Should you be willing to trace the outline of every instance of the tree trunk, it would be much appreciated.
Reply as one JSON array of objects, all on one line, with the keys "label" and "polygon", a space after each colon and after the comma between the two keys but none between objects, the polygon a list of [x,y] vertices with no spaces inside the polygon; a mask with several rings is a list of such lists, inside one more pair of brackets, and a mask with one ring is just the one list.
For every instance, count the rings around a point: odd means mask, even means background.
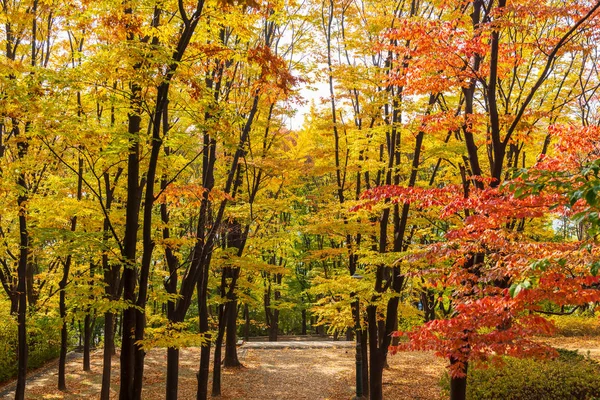
[{"label": "tree trunk", "polygon": [[177,348],[169,347],[167,350],[167,367],[166,400],[176,400],[178,396],[178,387],[179,353],[179,349]]},{"label": "tree trunk", "polygon": [[[230,302],[225,303],[227,304],[219,304],[218,309],[218,327],[217,338],[215,344],[213,363],[213,370],[212,393],[213,397],[221,395],[221,355],[223,338],[225,331],[226,321],[226,317],[229,310]],[[230,268],[223,268],[221,280],[221,286],[220,290],[223,297],[225,297],[226,285],[227,285],[226,280],[227,272]]]},{"label": "tree trunk", "polygon": [[27,237],[25,216],[20,216],[21,240],[21,245],[25,244],[26,246],[21,248],[18,270],[19,305],[18,310],[18,367],[17,384],[15,396],[15,400],[25,400],[25,389],[28,353],[27,344],[26,318],[27,302],[25,287],[25,278],[27,259],[27,248],[28,239],[23,237]]},{"label": "tree trunk", "polygon": [[[19,209],[19,226],[20,248],[17,273],[18,310],[17,314],[18,326],[18,348],[17,383],[15,395],[15,400],[24,400],[25,396],[26,376],[28,356],[28,350],[26,322],[27,304],[27,293],[26,280],[28,272],[29,238],[27,219],[27,204],[28,200],[26,179],[24,171],[18,175],[17,183],[21,190],[21,194],[18,195],[17,202]],[[28,143],[25,137],[18,144],[18,153],[19,159],[23,159],[27,155],[28,149]],[[35,10],[38,1],[34,1],[34,28],[35,26]],[[15,131],[15,136],[18,136],[18,127]],[[28,130],[28,125],[26,125],[25,132]]]},{"label": "tree trunk", "polygon": [[215,346],[213,364],[213,370],[212,393],[212,397],[221,396],[221,357],[222,343],[224,328],[223,330],[220,326]]},{"label": "tree trunk", "polygon": [[383,400],[382,387],[382,378],[385,361],[385,359],[381,351],[376,348],[374,352],[371,346],[370,361],[370,384],[369,391],[370,395],[369,400]]},{"label": "tree trunk", "polygon": [[14,295],[16,296],[11,296],[10,301],[11,299],[10,314],[12,315],[16,315],[18,312],[18,307],[19,299],[18,295]]},{"label": "tree trunk", "polygon": [[199,370],[197,376],[198,383],[197,396],[197,400],[207,400],[208,394],[208,382],[210,358],[210,343],[208,318],[207,295],[207,288],[206,283],[208,276],[207,271],[204,271],[202,279],[198,281],[197,288],[198,293],[199,325],[200,334],[205,336],[206,340],[201,347],[200,364]]},{"label": "tree trunk", "polygon": [[69,254],[63,266],[63,276],[59,284],[60,293],[59,298],[59,311],[62,322],[61,333],[61,341],[59,357],[58,372],[58,389],[62,391],[67,391],[65,372],[66,362],[66,356],[68,348],[68,325],[66,319],[66,295],[65,290],[68,278],[71,261],[71,257]]},{"label": "tree trunk", "polygon": [[362,356],[362,366],[363,394],[369,393],[369,367],[368,346],[367,331],[363,330],[360,336]]},{"label": "tree trunk", "polygon": [[[153,227],[152,223],[154,200],[154,190],[160,151],[163,142],[160,133],[162,119],[167,117],[169,82],[165,81],[159,86],[152,127],[152,141],[146,176],[146,190],[143,205],[143,219],[142,234],[143,238],[142,259],[139,274],[139,287],[135,313],[135,342],[137,343],[143,340],[145,335],[147,294],[152,256],[155,244],[152,238]],[[135,345],[133,392],[133,400],[141,400],[142,393],[145,351],[141,345]],[[155,19],[159,18],[161,8],[155,8]]]},{"label": "tree trunk", "polygon": [[63,291],[60,295],[61,298],[59,306],[61,316],[63,321],[61,329],[61,341],[59,357],[58,372],[58,389],[62,391],[67,391],[65,374],[66,360],[67,349],[68,335],[68,327],[64,317],[66,314],[63,297]]},{"label": "tree trunk", "polygon": [[240,367],[241,365],[238,358],[237,351],[237,300],[233,300],[227,304],[229,305],[226,315],[226,331],[225,352],[225,356],[223,364],[226,367]]},{"label": "tree trunk", "polygon": [[301,313],[302,317],[301,333],[302,335],[306,335],[307,333],[307,314],[305,309],[302,309]]},{"label": "tree trunk", "polygon": [[345,333],[345,340],[348,341],[353,341],[354,339],[354,333],[352,329],[347,329]]},{"label": "tree trunk", "polygon": [[[451,377],[450,382],[450,400],[466,400],[466,395],[467,379],[466,374],[468,369],[468,365],[466,362],[464,368],[465,376],[459,378],[455,377]],[[452,356],[450,360],[451,365],[457,362]]]},{"label": "tree trunk", "polygon": [[[18,203],[20,208],[19,215],[20,241],[21,250],[20,248],[18,267],[18,291],[19,295],[18,310],[18,366],[17,385],[15,397],[16,400],[24,400],[28,354],[27,343],[26,315],[27,311],[26,281],[28,253],[29,251],[29,237],[27,229],[26,204],[28,198],[24,195],[19,195]],[[25,187],[25,178],[23,173],[19,177],[19,182],[20,186]]]},{"label": "tree trunk", "polygon": [[110,312],[105,312],[104,331],[104,338],[103,361],[102,384],[101,389],[100,400],[110,400],[110,388],[111,370],[112,358],[114,347],[114,315]]},{"label": "tree trunk", "polygon": [[272,313],[270,326],[269,327],[269,341],[272,342],[276,342],[278,341],[279,319],[279,310],[275,309]]},{"label": "tree trunk", "polygon": [[124,268],[122,280],[123,284],[123,300],[128,303],[128,307],[123,311],[122,324],[121,370],[119,400],[128,400],[133,399],[134,357],[135,349],[134,338],[136,311],[133,307],[135,300],[136,272],[136,250],[139,216],[139,186],[139,142],[138,138],[141,120],[140,114],[141,110],[141,89],[137,84],[132,84],[131,105],[132,110],[129,119],[128,133],[131,135],[128,161],[127,196],[124,247],[124,258],[126,262]]},{"label": "tree trunk", "polygon": [[84,336],[83,359],[83,371],[91,371],[90,360],[91,336],[92,332],[92,324],[91,317],[88,312],[85,317],[84,322]]},{"label": "tree trunk", "polygon": [[250,317],[248,304],[244,304],[244,316],[245,320],[244,329],[244,341],[249,341],[250,323]]}]

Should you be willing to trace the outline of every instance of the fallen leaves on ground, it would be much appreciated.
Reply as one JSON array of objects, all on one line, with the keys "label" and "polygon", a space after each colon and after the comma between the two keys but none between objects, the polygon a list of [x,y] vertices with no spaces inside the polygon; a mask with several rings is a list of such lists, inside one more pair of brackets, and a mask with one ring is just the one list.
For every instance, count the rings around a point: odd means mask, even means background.
[{"label": "fallen leaves on ground", "polygon": [[[221,400],[347,400],[353,396],[355,388],[354,373],[354,348],[256,349],[241,347],[238,352],[243,368],[223,368]],[[388,357],[389,367],[383,372],[384,399],[438,400],[442,397],[439,382],[446,365],[445,361],[436,357],[430,352],[404,352]],[[102,349],[92,353],[90,372],[83,372],[81,354],[71,358],[67,365],[67,378],[68,392],[64,393],[56,389],[57,379],[57,363],[55,362],[32,374],[27,385],[26,399],[98,399],[100,391],[102,366]],[[154,349],[147,353],[143,398],[149,400],[165,399],[166,349]],[[196,374],[199,363],[199,348],[187,348],[180,351],[180,361],[179,400],[192,400],[196,398],[197,381]],[[600,361],[600,338],[580,337],[540,338],[551,346],[578,350],[584,355],[589,353],[591,357]],[[118,367],[119,359],[117,355],[113,359],[111,398],[118,399],[119,372]],[[3,399],[14,399],[14,392],[0,388]]]},{"label": "fallen leaves on ground", "polygon": [[[223,368],[221,400],[289,400],[294,399],[329,400],[348,399],[353,396],[355,388],[354,377],[355,366],[354,350],[349,348],[304,349],[245,349],[241,347],[238,352],[243,368]],[[438,384],[445,365],[444,361],[427,352],[402,353],[389,357],[389,368],[384,371],[383,383],[384,399],[417,399],[438,400],[441,394]],[[92,371],[82,372],[81,356],[67,363],[67,378],[68,392],[64,393],[56,389],[57,378],[56,363],[40,371],[28,382],[26,399],[94,399],[99,397],[102,366],[102,350],[97,350],[92,355],[91,363]],[[166,349],[154,349],[147,353],[143,398],[150,400],[165,399]],[[197,385],[196,374],[199,362],[199,348],[181,349],[180,360],[179,400],[195,400]],[[117,355],[113,359],[111,398],[118,399],[119,359]],[[14,398],[14,392],[7,393],[3,398]]]}]

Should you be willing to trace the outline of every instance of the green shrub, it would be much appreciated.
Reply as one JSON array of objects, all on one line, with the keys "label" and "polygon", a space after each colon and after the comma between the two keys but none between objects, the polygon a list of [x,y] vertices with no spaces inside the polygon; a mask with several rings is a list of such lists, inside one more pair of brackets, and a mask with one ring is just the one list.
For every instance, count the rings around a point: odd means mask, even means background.
[{"label": "green shrub", "polygon": [[[467,400],[546,400],[593,399],[600,398],[600,364],[584,357],[575,351],[559,350],[559,358],[552,360],[546,360],[520,359],[508,357],[504,358],[504,366],[496,366],[489,364],[476,365],[469,369],[467,384]],[[447,373],[442,380],[442,385],[445,390],[449,391],[449,380]]]},{"label": "green shrub", "polygon": [[60,352],[60,326],[55,318],[43,317],[31,321],[28,326],[28,369],[38,368],[48,361],[58,357]]},{"label": "green shrub", "polygon": [[[60,349],[60,328],[57,328],[57,322],[54,318],[44,317],[28,321],[28,369],[33,369],[41,366],[48,361],[58,357]],[[17,370],[17,366],[18,324],[13,316],[3,314],[0,319],[0,383],[8,380],[16,376]]]},{"label": "green shrub", "polygon": [[563,336],[571,337],[576,336],[600,336],[600,321],[598,317],[582,316],[571,315],[567,316],[555,316],[550,318],[554,323],[557,329],[557,334]]},{"label": "green shrub", "polygon": [[17,372],[17,324],[15,318],[2,315],[0,322],[0,382],[3,382],[12,378]]},{"label": "green shrub", "polygon": [[398,309],[398,327],[399,331],[407,332],[412,330],[419,326],[423,325],[423,312],[418,310],[417,308],[410,304],[400,302]]}]

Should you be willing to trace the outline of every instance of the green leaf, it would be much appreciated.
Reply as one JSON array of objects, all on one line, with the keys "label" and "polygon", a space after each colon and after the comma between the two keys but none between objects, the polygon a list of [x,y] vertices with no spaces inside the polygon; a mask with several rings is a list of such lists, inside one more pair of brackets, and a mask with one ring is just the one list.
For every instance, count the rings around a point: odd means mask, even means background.
[{"label": "green leaf", "polygon": [[542,260],[537,260],[533,262],[530,266],[530,267],[532,270],[536,270],[545,271],[550,264],[549,260],[545,259],[540,259]]},{"label": "green leaf", "polygon": [[594,277],[598,275],[598,273],[600,270],[600,261],[596,261],[590,265],[590,272]]},{"label": "green leaf", "polygon": [[595,189],[595,187],[590,189],[585,193],[585,199],[588,204],[592,206],[595,206],[597,203],[597,197]]},{"label": "green leaf", "polygon": [[527,289],[531,287],[531,283],[529,279],[526,279],[522,282],[518,283],[514,283],[510,286],[509,291],[510,296],[514,298],[515,297],[524,289]]}]

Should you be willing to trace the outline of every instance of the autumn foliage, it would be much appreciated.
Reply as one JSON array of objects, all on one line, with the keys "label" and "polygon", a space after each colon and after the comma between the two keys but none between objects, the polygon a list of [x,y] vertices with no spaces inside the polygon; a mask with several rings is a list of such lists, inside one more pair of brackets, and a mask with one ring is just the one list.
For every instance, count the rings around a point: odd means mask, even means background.
[{"label": "autumn foliage", "polygon": [[447,318],[431,321],[414,331],[394,334],[408,336],[409,342],[393,348],[392,352],[403,350],[435,350],[438,355],[460,361],[451,364],[451,374],[464,377],[466,362],[504,355],[523,357],[543,357],[556,355],[554,351],[532,337],[553,333],[553,324],[543,316],[548,303],[560,308],[584,306],[600,301],[599,253],[593,235],[586,235],[580,240],[557,241],[552,237],[544,237],[528,226],[551,226],[564,217],[588,222],[585,227],[595,231],[597,224],[597,203],[595,190],[598,180],[598,162],[591,163],[589,148],[594,149],[597,136],[595,127],[552,126],[549,130],[556,143],[552,155],[543,157],[530,169],[513,171],[514,178],[497,187],[470,190],[467,197],[460,186],[452,185],[436,188],[379,187],[364,193],[362,207],[368,208],[383,200],[411,204],[422,212],[434,211],[451,226],[438,242],[422,247],[396,261],[406,267],[409,275],[424,278],[428,286],[438,293],[439,301],[451,305],[452,311]]}]

